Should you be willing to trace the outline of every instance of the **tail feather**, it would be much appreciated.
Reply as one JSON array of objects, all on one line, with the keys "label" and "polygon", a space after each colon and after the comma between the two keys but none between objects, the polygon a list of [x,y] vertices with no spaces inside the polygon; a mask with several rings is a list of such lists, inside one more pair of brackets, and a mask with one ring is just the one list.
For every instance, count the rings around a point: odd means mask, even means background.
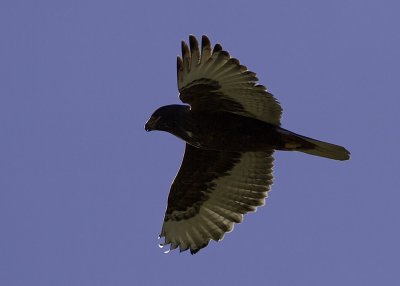
[{"label": "tail feather", "polygon": [[313,139],[301,136],[301,138],[314,145],[312,148],[308,149],[300,149],[299,151],[312,155],[323,157],[336,160],[348,160],[350,157],[350,152],[343,147],[341,146]]},{"label": "tail feather", "polygon": [[350,157],[350,152],[341,146],[321,141],[304,136],[291,132],[287,130],[281,129],[280,132],[283,136],[284,140],[286,143],[284,150],[298,151],[312,155],[337,160],[348,160]]}]

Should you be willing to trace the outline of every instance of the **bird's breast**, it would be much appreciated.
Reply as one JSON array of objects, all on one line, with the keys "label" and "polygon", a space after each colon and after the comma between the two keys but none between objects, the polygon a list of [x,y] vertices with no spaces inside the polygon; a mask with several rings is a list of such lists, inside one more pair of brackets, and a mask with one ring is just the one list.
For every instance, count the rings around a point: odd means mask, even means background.
[{"label": "bird's breast", "polygon": [[247,117],[242,116],[229,113],[222,113],[220,114],[205,114],[201,116],[195,117],[194,124],[196,124],[195,132],[192,133],[188,143],[196,147],[213,150],[242,152],[251,151],[261,151],[278,147],[280,143],[280,136],[276,131],[276,127],[267,123]]}]

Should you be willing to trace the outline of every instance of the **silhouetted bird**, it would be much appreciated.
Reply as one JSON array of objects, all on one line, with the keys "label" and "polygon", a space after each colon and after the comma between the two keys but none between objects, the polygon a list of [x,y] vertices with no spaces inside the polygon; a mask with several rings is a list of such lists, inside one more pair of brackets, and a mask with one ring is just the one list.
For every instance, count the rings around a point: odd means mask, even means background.
[{"label": "silhouetted bird", "polygon": [[190,105],[168,105],[157,109],[145,125],[146,131],[157,130],[166,131],[186,141],[186,149],[181,167],[172,185],[168,199],[168,204],[160,237],[166,237],[163,245],[170,244],[170,250],[179,247],[181,251],[190,250],[192,254],[207,246],[211,239],[218,241],[222,239],[225,233],[232,230],[234,223],[241,222],[245,213],[255,211],[257,207],[263,205],[272,182],[273,150],[296,151],[337,160],[348,160],[350,153],[343,147],[299,135],[280,127],[280,121],[282,110],[276,99],[261,85],[255,84],[258,80],[255,74],[242,65],[218,44],[212,49],[208,37],[202,36],[201,52],[195,36],[189,36],[190,48],[182,41],[182,58],[178,57],[177,62],[178,87],[181,101]]}]

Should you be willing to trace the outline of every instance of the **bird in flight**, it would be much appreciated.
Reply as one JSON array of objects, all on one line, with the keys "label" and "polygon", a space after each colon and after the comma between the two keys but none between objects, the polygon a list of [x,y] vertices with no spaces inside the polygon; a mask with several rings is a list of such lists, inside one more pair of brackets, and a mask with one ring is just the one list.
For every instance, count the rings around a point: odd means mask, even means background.
[{"label": "bird in flight", "polygon": [[169,105],[158,108],[144,126],[146,131],[158,130],[170,133],[186,142],[185,150],[181,166],[171,186],[168,203],[160,236],[165,238],[161,246],[169,245],[169,251],[179,247],[180,251],[190,250],[192,254],[207,246],[210,240],[221,241],[226,233],[232,231],[234,224],[242,222],[244,214],[255,211],[257,207],[264,205],[272,180],[273,154],[275,150],[296,151],[336,160],[348,160],[350,153],[344,147],[320,141],[294,133],[280,127],[282,109],[279,103],[265,87],[258,84],[256,74],[242,65],[217,43],[213,48],[207,36],[202,36],[201,49],[195,36],[189,35],[189,47],[183,40],[182,45],[182,57],[177,57],[177,77],[180,100],[188,105]]}]

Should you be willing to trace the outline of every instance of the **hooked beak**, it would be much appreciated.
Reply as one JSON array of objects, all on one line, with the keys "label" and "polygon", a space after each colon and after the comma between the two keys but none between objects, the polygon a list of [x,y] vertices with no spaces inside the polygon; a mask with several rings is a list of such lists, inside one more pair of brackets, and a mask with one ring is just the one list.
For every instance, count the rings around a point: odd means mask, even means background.
[{"label": "hooked beak", "polygon": [[159,121],[161,117],[154,118],[152,117],[146,122],[145,126],[145,130],[148,132],[154,130],[155,130],[157,122]]}]

